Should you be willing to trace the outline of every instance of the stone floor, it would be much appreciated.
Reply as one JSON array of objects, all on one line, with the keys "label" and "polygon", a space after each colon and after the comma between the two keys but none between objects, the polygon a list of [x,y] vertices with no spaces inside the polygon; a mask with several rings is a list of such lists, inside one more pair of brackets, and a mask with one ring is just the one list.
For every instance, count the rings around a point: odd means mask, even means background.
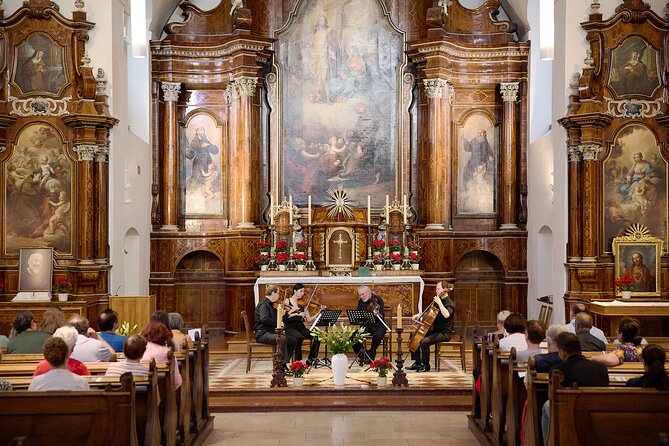
[{"label": "stone floor", "polygon": [[304,444],[323,446],[333,445],[344,446],[369,446],[373,444],[383,444],[396,446],[455,445],[479,445],[467,426],[466,412],[399,411],[395,412],[366,412],[329,412],[215,413],[214,429],[204,445],[219,446],[276,446]]}]

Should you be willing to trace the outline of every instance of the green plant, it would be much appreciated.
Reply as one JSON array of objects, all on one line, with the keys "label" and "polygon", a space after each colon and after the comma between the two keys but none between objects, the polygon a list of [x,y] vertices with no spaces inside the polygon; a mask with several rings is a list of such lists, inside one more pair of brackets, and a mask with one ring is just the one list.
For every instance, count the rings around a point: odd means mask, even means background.
[{"label": "green plant", "polygon": [[317,327],[312,330],[312,333],[317,336],[320,341],[325,343],[330,351],[334,354],[344,353],[352,349],[354,345],[358,344],[365,338],[371,336],[365,332],[363,327],[359,327],[356,329],[350,326],[346,326],[342,323],[339,325],[334,325],[330,326],[328,332]]},{"label": "green plant", "polygon": [[136,333],[138,329],[138,325],[136,324],[131,327],[129,322],[128,321],[124,321],[121,325],[115,332],[117,334],[127,336],[131,336]]}]

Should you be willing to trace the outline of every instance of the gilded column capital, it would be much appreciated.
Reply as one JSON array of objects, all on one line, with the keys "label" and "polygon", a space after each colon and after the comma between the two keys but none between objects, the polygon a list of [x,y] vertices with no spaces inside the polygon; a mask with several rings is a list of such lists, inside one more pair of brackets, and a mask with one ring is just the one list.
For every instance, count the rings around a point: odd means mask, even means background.
[{"label": "gilded column capital", "polygon": [[99,146],[93,145],[80,144],[82,145],[76,145],[74,149],[78,156],[80,161],[93,161],[98,147]]},{"label": "gilded column capital", "polygon": [[500,91],[502,98],[504,102],[515,102],[518,100],[519,84],[518,82],[512,82],[510,83],[500,83]]},{"label": "gilded column capital", "polygon": [[438,78],[434,79],[424,79],[423,81],[425,89],[427,95],[429,99],[443,98],[443,91],[448,85],[448,81],[441,79]]},{"label": "gilded column capital", "polygon": [[237,93],[241,96],[245,96],[249,97],[255,95],[256,87],[258,82],[258,78],[252,77],[247,77],[243,76],[234,79],[234,86],[236,87]]},{"label": "gilded column capital", "polygon": [[567,150],[569,163],[570,162],[578,162],[582,160],[582,153],[579,147],[580,146],[569,146]]},{"label": "gilded column capital", "polygon": [[164,97],[164,100],[170,102],[174,102],[178,101],[179,96],[181,88],[181,83],[173,82],[162,82],[161,85]]},{"label": "gilded column capital", "polygon": [[597,154],[602,150],[602,146],[595,144],[583,144],[578,146],[581,152],[584,160],[597,160]]},{"label": "gilded column capital", "polygon": [[109,151],[109,147],[101,145],[96,148],[95,155],[95,161],[101,163],[108,162]]}]

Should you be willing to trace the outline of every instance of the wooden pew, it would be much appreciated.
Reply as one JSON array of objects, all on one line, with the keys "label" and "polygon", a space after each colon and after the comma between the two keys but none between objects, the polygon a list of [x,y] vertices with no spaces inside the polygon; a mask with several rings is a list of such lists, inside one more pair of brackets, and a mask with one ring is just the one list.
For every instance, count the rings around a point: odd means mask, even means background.
[{"label": "wooden pew", "polygon": [[489,432],[491,429],[490,421],[491,411],[492,374],[492,368],[491,364],[492,356],[492,350],[484,341],[481,353],[481,391],[480,395],[481,403],[481,417],[478,424],[483,432]]},{"label": "wooden pew", "polygon": [[548,446],[571,445],[575,446],[586,445],[630,444],[639,445],[658,444],[659,434],[667,432],[669,425],[669,391],[659,391],[655,389],[626,388],[618,387],[563,388],[559,384],[564,378],[561,372],[555,371],[552,375],[549,389],[550,405],[550,422]]},{"label": "wooden pew", "polygon": [[498,342],[496,342],[493,351],[493,358],[491,364],[493,369],[492,374],[492,390],[491,397],[492,419],[492,442],[494,446],[498,446],[504,444],[506,413],[506,403],[508,392],[509,376],[509,353],[500,351]]},{"label": "wooden pew", "polygon": [[[476,380],[472,380],[472,408],[470,414],[471,419],[479,421],[481,417],[481,400],[479,392],[476,388]],[[481,357],[483,350],[483,344],[480,338],[474,338],[472,353],[472,358],[473,370],[477,369],[481,372]]]},{"label": "wooden pew", "polygon": [[507,445],[520,446],[520,435],[523,409],[527,398],[527,391],[525,386],[524,377],[527,370],[526,364],[519,364],[516,360],[516,350],[514,346],[510,353],[510,360],[508,378],[508,391],[506,407],[506,419]]},{"label": "wooden pew", "polygon": [[110,390],[35,392],[22,391],[0,392],[0,444],[6,445],[23,444],[37,445],[46,444],[99,446],[118,445],[138,446],[135,407],[135,386],[129,372],[121,378],[122,390]]}]

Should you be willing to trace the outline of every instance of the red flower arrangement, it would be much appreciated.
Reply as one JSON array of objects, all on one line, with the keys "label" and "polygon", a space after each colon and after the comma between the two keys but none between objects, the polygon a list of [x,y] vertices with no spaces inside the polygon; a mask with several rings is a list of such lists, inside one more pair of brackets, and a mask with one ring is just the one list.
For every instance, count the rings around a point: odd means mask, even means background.
[{"label": "red flower arrangement", "polygon": [[257,256],[255,260],[255,264],[260,266],[264,265],[268,265],[270,261],[270,257],[268,253],[264,252],[260,251],[262,252]]},{"label": "red flower arrangement", "polygon": [[402,262],[402,255],[398,252],[392,252],[394,253],[390,253],[388,257],[392,264],[401,264]]},{"label": "red flower arrangement", "polygon": [[374,361],[370,364],[370,368],[376,371],[379,377],[386,377],[389,370],[393,368],[390,358],[382,358]]},{"label": "red flower arrangement", "polygon": [[276,263],[280,265],[284,265],[287,264],[290,259],[290,258],[286,252],[277,252],[276,255],[275,259]]},{"label": "red flower arrangement", "polygon": [[56,293],[67,293],[72,290],[72,284],[65,279],[63,278],[59,278],[54,284],[53,288]]},{"label": "red flower arrangement", "polygon": [[385,262],[384,261],[381,255],[375,255],[373,259],[373,263],[376,265],[381,265]]},{"label": "red flower arrangement", "polygon": [[619,278],[614,280],[614,284],[618,292],[627,291],[632,291],[635,281],[629,275],[625,274],[625,275]]},{"label": "red flower arrangement", "polygon": [[298,242],[294,245],[296,246],[296,251],[300,251],[303,252],[307,251],[308,247],[308,243],[305,241],[301,241],[303,242]]},{"label": "red flower arrangement", "polygon": [[282,240],[281,240],[277,243],[275,251],[278,253],[281,252],[286,252],[288,248],[288,245],[286,241]]},{"label": "red flower arrangement", "polygon": [[391,240],[389,247],[391,252],[400,252],[402,248],[401,246],[401,242],[397,241],[398,240],[393,240],[392,242]]},{"label": "red flower arrangement", "polygon": [[270,243],[267,241],[258,241],[257,245],[260,252],[269,252],[271,248]]},{"label": "red flower arrangement", "polygon": [[290,371],[293,373],[293,377],[298,378],[302,377],[308,367],[308,366],[301,361],[294,361],[288,366]]},{"label": "red flower arrangement", "polygon": [[308,255],[305,253],[301,252],[297,252],[292,255],[294,262],[298,265],[305,265],[308,259]]},{"label": "red flower arrangement", "polygon": [[385,247],[385,243],[383,240],[375,239],[372,243],[374,248],[378,250],[382,249]]},{"label": "red flower arrangement", "polygon": [[419,263],[421,258],[421,257],[420,253],[416,251],[413,251],[409,253],[410,262],[413,263]]},{"label": "red flower arrangement", "polygon": [[409,250],[411,251],[420,252],[421,248],[421,245],[414,240],[410,240],[407,245]]}]

